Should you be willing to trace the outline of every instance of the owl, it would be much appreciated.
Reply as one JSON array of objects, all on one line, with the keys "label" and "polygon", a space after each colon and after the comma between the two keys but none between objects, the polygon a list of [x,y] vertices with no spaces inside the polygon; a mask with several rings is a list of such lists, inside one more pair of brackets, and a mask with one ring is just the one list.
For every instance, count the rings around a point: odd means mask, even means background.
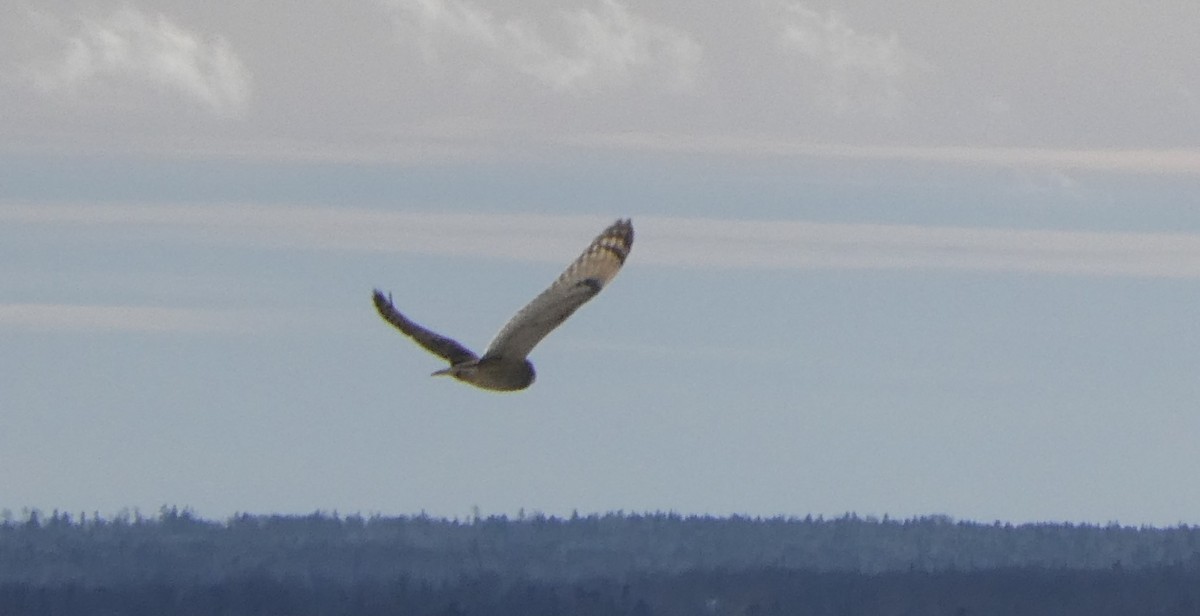
[{"label": "owl", "polygon": [[616,221],[599,234],[583,252],[550,286],[521,309],[502,327],[480,357],[458,342],[427,329],[410,320],[395,307],[390,296],[377,289],[373,293],[374,304],[380,316],[425,349],[449,362],[450,367],[434,372],[432,376],[445,375],[486,390],[497,391],[516,391],[529,387],[535,380],[535,370],[527,356],[538,343],[585,303],[595,296],[616,276],[630,253],[634,236],[633,228],[629,218]]}]

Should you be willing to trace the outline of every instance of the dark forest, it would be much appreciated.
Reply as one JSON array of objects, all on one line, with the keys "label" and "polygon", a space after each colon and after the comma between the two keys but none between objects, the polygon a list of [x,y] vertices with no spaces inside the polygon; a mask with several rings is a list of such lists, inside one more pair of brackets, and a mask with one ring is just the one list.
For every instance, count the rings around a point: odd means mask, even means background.
[{"label": "dark forest", "polygon": [[585,615],[964,614],[1200,614],[1200,527],[1143,528],[1109,525],[975,523],[934,516],[903,520],[864,518],[851,514],[833,518],[747,518],[614,513],[560,518],[540,515],[449,520],[420,515],[393,517],[315,513],[307,516],[237,515],[221,522],[200,519],[188,511],[165,506],[153,517],[134,512],[111,516],[26,511],[0,521],[0,614],[294,614],[581,614]]}]

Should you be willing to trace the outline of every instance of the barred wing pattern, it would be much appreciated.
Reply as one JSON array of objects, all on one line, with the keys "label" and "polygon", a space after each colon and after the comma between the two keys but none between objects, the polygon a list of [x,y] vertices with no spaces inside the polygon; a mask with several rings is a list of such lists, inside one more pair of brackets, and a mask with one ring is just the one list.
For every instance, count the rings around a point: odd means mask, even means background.
[{"label": "barred wing pattern", "polygon": [[409,320],[395,308],[390,295],[386,296],[379,290],[374,290],[373,301],[381,317],[401,331],[430,352],[449,361],[452,365],[477,360],[477,355],[456,341],[433,332]]},{"label": "barred wing pattern", "polygon": [[616,276],[629,254],[634,237],[630,219],[622,219],[615,222],[598,235],[587,248],[558,278],[554,283],[523,308],[502,328],[489,345],[483,358],[524,358],[546,336],[585,303],[597,294]]}]

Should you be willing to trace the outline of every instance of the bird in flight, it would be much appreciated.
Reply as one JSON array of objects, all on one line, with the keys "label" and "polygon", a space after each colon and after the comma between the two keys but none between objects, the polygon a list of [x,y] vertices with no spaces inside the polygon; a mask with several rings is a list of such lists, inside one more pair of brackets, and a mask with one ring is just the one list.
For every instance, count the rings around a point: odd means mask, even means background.
[{"label": "bird in flight", "polygon": [[597,294],[616,276],[629,254],[634,238],[633,228],[630,219],[622,219],[615,222],[598,235],[577,259],[545,290],[514,315],[495,337],[480,357],[458,342],[422,327],[401,314],[394,305],[390,296],[377,289],[373,293],[374,304],[382,318],[430,352],[448,361],[450,367],[434,372],[433,376],[446,375],[483,389],[498,391],[514,391],[527,388],[535,381],[535,371],[527,356],[540,341],[585,303]]}]

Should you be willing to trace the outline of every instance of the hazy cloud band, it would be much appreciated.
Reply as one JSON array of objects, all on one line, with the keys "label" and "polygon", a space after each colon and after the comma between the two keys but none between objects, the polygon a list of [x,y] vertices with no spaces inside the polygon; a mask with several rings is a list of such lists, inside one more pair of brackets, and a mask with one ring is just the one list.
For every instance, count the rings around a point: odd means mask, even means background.
[{"label": "hazy cloud band", "polygon": [[[646,265],[692,268],[753,269],[931,269],[1102,276],[1200,278],[1200,238],[1199,234],[1104,232],[900,225],[822,223],[803,221],[747,221],[667,217],[640,217],[634,212],[619,212],[633,215],[638,229],[637,262]],[[415,254],[564,263],[609,219],[596,216],[460,214],[309,207],[276,207],[253,205],[209,205],[205,206],[0,204],[0,221],[7,225],[82,226],[102,242],[107,231],[136,231],[141,241],[244,246],[275,249],[324,250]],[[123,234],[118,241],[129,241],[129,234]]]}]

